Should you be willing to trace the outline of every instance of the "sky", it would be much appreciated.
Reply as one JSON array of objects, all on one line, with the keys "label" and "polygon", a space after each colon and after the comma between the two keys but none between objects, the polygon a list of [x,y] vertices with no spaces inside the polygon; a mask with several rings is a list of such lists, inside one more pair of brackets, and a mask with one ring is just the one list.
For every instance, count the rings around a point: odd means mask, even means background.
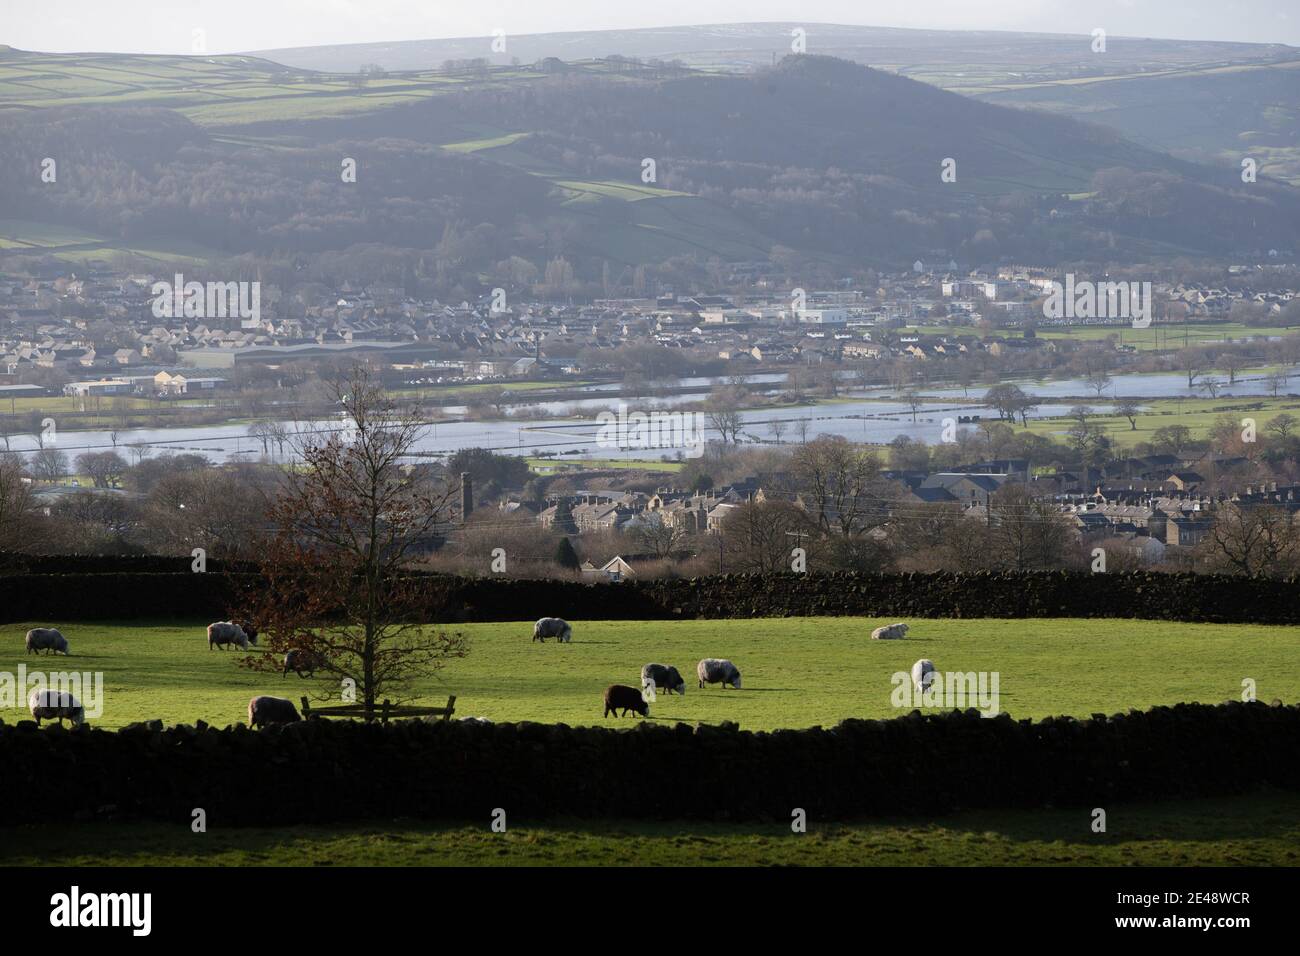
[{"label": "sky", "polygon": [[993,30],[1088,34],[1099,26],[1112,36],[1128,36],[1300,44],[1300,2],[1293,0],[906,0],[559,0],[97,0],[0,0],[0,43],[28,50],[190,53],[193,30],[204,29],[210,54],[290,47],[490,35],[503,29],[507,35],[677,25],[766,21],[806,23],[834,23],[947,30]]}]

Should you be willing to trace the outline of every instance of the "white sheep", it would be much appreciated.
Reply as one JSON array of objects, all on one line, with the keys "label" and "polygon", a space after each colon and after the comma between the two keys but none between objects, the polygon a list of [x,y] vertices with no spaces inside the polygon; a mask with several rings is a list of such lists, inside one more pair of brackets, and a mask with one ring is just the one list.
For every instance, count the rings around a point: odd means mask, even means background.
[{"label": "white sheep", "polygon": [[568,623],[562,619],[554,617],[544,617],[535,623],[532,640],[544,642],[547,637],[556,637],[559,642],[566,643],[571,642],[572,628]]},{"label": "white sheep", "polygon": [[207,629],[208,646],[210,650],[215,646],[223,648],[230,644],[238,645],[241,649],[246,650],[249,643],[247,635],[240,626],[229,621],[211,623]]},{"label": "white sheep", "polygon": [[928,659],[921,659],[914,664],[911,670],[912,681],[917,691],[923,693],[928,690],[937,677],[937,671],[933,662]]},{"label": "white sheep", "polygon": [[70,719],[74,726],[80,726],[84,721],[84,707],[71,692],[46,688],[32,690],[28,698],[29,710],[39,726],[41,719],[57,719],[61,726],[64,719]]},{"label": "white sheep", "polygon": [[698,662],[697,667],[698,686],[702,689],[706,684],[721,683],[724,689],[730,684],[737,689],[741,689],[741,673],[731,661],[726,659],[703,659]]},{"label": "white sheep", "polygon": [[879,627],[872,631],[871,636],[871,640],[882,640],[903,639],[909,629],[909,625],[900,622],[885,626]]},{"label": "white sheep", "polygon": [[54,653],[63,653],[66,657],[69,653],[69,643],[59,630],[52,628],[34,628],[27,632],[25,638],[25,646],[28,653],[37,653],[44,650]]}]

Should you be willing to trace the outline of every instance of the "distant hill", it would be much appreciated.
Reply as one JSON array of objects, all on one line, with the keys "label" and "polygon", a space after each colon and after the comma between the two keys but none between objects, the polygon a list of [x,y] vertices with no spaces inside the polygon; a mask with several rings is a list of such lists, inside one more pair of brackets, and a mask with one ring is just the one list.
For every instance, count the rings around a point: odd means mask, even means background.
[{"label": "distant hill", "polygon": [[357,71],[365,64],[378,64],[390,70],[425,70],[439,67],[445,60],[484,57],[494,64],[531,63],[549,55],[570,60],[622,55],[646,59],[677,60],[692,67],[744,71],[768,65],[791,52],[791,30],[804,29],[808,52],[850,60],[1005,105],[1036,108],[1110,126],[1146,146],[1192,159],[1236,162],[1248,151],[1268,174],[1300,184],[1300,49],[1282,44],[1193,41],[1109,36],[1104,54],[1093,53],[1089,36],[985,31],[939,31],[791,22],[711,25],[510,36],[504,54],[492,54],[490,37],[264,50],[260,56],[296,67],[335,72]]},{"label": "distant hill", "polygon": [[1031,73],[1055,77],[1073,74],[1114,74],[1216,63],[1261,62],[1298,53],[1287,45],[1110,37],[1104,57],[1091,53],[1091,37],[1065,34],[923,30],[793,21],[789,22],[723,24],[507,36],[503,53],[492,53],[492,37],[415,40],[264,50],[251,54],[295,67],[330,72],[354,72],[371,63],[392,71],[436,69],[448,60],[487,57],[497,66],[555,57],[566,60],[595,59],[618,55],[647,59],[678,60],[696,67],[749,68],[766,65],[792,52],[792,30],[803,30],[808,53],[834,56],[927,79],[945,75],[971,83],[986,79],[1005,80]]},{"label": "distant hill", "polygon": [[[0,208],[15,226],[1,234],[0,255],[35,252],[70,258],[91,248],[184,249],[191,255],[287,259],[297,263],[388,263],[411,281],[473,283],[611,281],[647,265],[683,278],[715,261],[818,263],[833,275],[855,267],[930,261],[1137,261],[1176,256],[1245,256],[1300,247],[1300,191],[1267,179],[1244,187],[1236,164],[1204,165],[1179,160],[1102,127],[971,99],[881,70],[826,56],[794,56],[745,75],[639,63],[624,59],[349,76],[292,69],[258,57],[49,56],[13,51],[0,57],[0,160],[8,169],[38,168],[43,157],[59,156],[58,184],[9,176],[0,181]],[[339,164],[347,157],[357,162],[357,182],[342,183]],[[955,182],[940,179],[944,160],[954,160]]]}]

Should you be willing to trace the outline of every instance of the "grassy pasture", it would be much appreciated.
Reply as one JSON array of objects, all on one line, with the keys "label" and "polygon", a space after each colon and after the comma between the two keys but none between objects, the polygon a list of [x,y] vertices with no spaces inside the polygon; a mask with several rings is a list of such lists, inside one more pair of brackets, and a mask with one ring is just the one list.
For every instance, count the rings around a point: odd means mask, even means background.
[{"label": "grassy pasture", "polygon": [[487,825],[452,825],[407,821],[324,827],[227,828],[211,823],[209,832],[197,837],[186,824],[107,823],[6,828],[0,841],[0,861],[10,866],[135,866],[408,866],[555,865],[716,866],[742,865],[873,866],[963,865],[968,866],[1225,866],[1296,865],[1300,860],[1300,794],[1267,793],[1236,798],[1110,807],[1106,834],[1091,833],[1086,809],[969,811],[929,820],[892,820],[852,824],[809,823],[807,834],[794,835],[787,824],[588,822],[539,826],[512,823],[505,834],[491,833]]},{"label": "grassy pasture", "polygon": [[[628,726],[635,718],[602,720],[601,694],[609,683],[639,684],[640,665],[653,661],[676,665],[689,682],[685,697],[661,695],[651,710],[652,720],[714,723],[729,719],[752,731],[834,724],[847,717],[886,718],[907,712],[891,705],[892,675],[926,656],[942,671],[998,671],[1001,709],[1018,718],[1107,713],[1186,701],[1213,703],[1240,697],[1243,678],[1255,678],[1261,700],[1300,701],[1300,628],[1117,620],[915,620],[906,641],[871,642],[870,629],[887,622],[857,618],[794,618],[668,622],[576,621],[571,645],[532,643],[530,622],[460,625],[471,641],[471,653],[417,688],[425,699],[441,703],[449,693],[458,696],[458,714],[486,716],[498,722],[523,720]],[[59,625],[71,643],[72,657],[25,656],[22,635],[37,621],[0,627],[0,671],[13,671],[24,662],[30,670],[103,671],[105,708],[94,724],[110,728],[157,717],[169,723],[205,721],[220,727],[246,718],[247,699],[258,692],[296,698],[329,689],[326,679],[254,673],[234,665],[238,653],[207,650],[203,622],[38,623]],[[730,657],[744,674],[743,690],[698,689],[692,679],[696,660],[706,656]],[[20,700],[18,708],[0,709],[0,718],[10,722],[27,717]],[[1105,601],[1105,582],[1098,583],[1097,600]]]}]

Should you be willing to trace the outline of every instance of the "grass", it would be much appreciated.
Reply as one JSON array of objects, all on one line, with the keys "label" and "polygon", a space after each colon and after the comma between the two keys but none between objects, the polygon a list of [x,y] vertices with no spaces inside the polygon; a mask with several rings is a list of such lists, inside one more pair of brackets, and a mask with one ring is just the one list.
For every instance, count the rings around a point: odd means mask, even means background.
[{"label": "grass", "polygon": [[531,457],[526,459],[531,469],[539,473],[557,473],[569,470],[612,469],[647,470],[661,472],[679,472],[684,468],[685,462],[651,459],[560,459]]},{"label": "grass", "polygon": [[[1140,403],[1145,410],[1137,418],[1135,431],[1128,419],[1120,416],[1097,414],[1089,418],[1090,423],[1100,426],[1118,449],[1129,449],[1139,443],[1152,441],[1156,429],[1172,425],[1181,425],[1190,428],[1193,439],[1204,439],[1221,418],[1228,417],[1240,426],[1241,419],[1250,418],[1255,421],[1258,440],[1263,441],[1270,437],[1265,430],[1270,420],[1284,413],[1300,418],[1300,402],[1287,398],[1239,397],[1211,399],[1153,400]],[[1045,435],[1061,440],[1074,421],[1063,417],[1049,417],[1031,420],[1028,428],[1017,427],[1017,431]],[[1112,404],[1114,400],[1107,397],[1096,401],[1098,405]]]},{"label": "grass", "polygon": [[[731,719],[750,731],[835,724],[847,717],[886,718],[906,712],[891,705],[891,676],[925,656],[942,671],[998,671],[1001,709],[1017,718],[1110,713],[1184,701],[1215,703],[1240,697],[1243,678],[1256,679],[1260,700],[1300,701],[1300,628],[1116,620],[916,620],[906,641],[871,642],[868,632],[883,622],[855,617],[654,622],[575,621],[572,644],[532,643],[529,622],[459,625],[471,640],[470,654],[416,687],[425,700],[440,702],[455,693],[460,715],[481,715],[499,722],[520,720],[629,726],[636,718],[602,719],[601,694],[609,683],[639,684],[639,668],[651,660],[676,665],[689,681],[685,697],[661,695],[650,711],[653,720],[714,723]],[[172,723],[202,719],[218,727],[245,719],[248,697],[263,693],[296,698],[330,689],[326,679],[254,673],[236,666],[237,652],[208,651],[202,622],[38,623],[59,626],[71,643],[72,657],[26,656],[21,637],[35,622],[0,627],[0,673],[24,664],[30,669],[103,672],[103,713],[89,722],[109,729],[153,717]],[[730,657],[745,675],[743,690],[698,689],[691,678],[696,660],[706,656]],[[28,715],[20,706],[0,710],[0,718],[13,722]],[[1105,580],[1098,577],[1097,600],[1105,601]]]},{"label": "grass", "polygon": [[[1148,351],[1178,349],[1186,345],[1206,344],[1263,337],[1278,337],[1296,333],[1296,328],[1289,326],[1248,326],[1239,322],[1222,321],[1186,324],[1177,322],[1153,324],[1147,329],[1134,329],[1130,326],[1108,326],[1096,325],[1056,326],[1036,329],[1036,337],[1047,340],[1071,340],[1079,342],[1100,342],[1114,336],[1119,344],[1132,346],[1139,351]],[[924,324],[899,328],[899,334],[984,336],[984,332],[975,326],[962,324]],[[1007,329],[998,334],[1019,338],[1019,330]]]},{"label": "grass", "polygon": [[363,825],[224,829],[211,820],[207,833],[193,834],[188,825],[117,823],[17,827],[1,830],[0,859],[7,866],[159,865],[164,866],[336,866],[777,865],[1179,866],[1296,865],[1300,862],[1300,794],[1264,793],[1245,797],[1109,807],[1106,833],[1092,833],[1088,809],[1019,810],[966,812],[926,821],[898,820],[850,824],[822,824],[810,819],[806,834],[793,834],[785,821],[768,824],[575,822],[537,827],[508,820],[506,833],[492,833],[485,820],[473,826],[395,820]]}]

